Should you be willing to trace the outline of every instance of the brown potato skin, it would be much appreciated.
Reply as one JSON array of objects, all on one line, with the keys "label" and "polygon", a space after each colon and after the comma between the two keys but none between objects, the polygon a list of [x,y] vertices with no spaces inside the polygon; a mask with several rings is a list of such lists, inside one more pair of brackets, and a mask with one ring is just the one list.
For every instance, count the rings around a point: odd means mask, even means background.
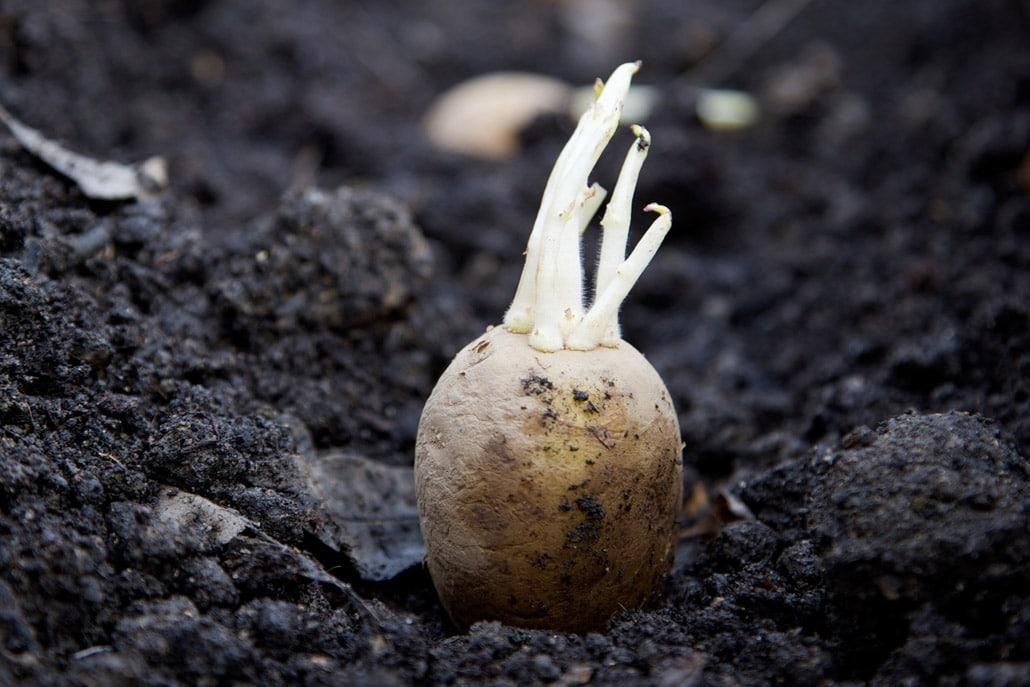
[{"label": "brown potato skin", "polygon": [[682,446],[677,419],[668,391],[656,371],[637,350],[623,341],[618,348],[542,353],[529,347],[527,337],[495,327],[460,351],[440,379],[425,406],[418,430],[415,467],[417,499],[429,570],[442,603],[456,623],[465,626],[482,619],[524,627],[581,632],[603,628],[614,613],[644,605],[659,592],[672,563],[678,513],[682,497]]}]

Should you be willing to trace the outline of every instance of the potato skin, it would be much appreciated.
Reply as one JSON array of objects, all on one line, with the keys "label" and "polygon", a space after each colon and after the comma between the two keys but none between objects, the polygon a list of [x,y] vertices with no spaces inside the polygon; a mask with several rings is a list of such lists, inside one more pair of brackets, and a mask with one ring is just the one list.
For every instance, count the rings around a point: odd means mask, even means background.
[{"label": "potato skin", "polygon": [[465,626],[479,620],[496,620],[516,626],[580,632],[603,628],[616,611],[642,606],[658,593],[671,566],[682,490],[681,442],[677,418],[668,391],[656,371],[636,349],[624,342],[618,348],[542,353],[529,347],[527,337],[495,327],[463,348],[442,375],[425,406],[418,430],[415,467],[417,499],[429,570],[441,600],[454,621]]}]

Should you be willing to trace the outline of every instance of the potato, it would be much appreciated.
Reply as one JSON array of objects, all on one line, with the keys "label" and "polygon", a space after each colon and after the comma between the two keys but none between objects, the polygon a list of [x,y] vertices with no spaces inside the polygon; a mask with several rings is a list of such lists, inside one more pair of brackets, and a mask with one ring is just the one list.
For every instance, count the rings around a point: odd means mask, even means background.
[{"label": "potato", "polygon": [[527,345],[527,336],[496,327],[464,348],[443,374],[425,406],[418,432],[415,464],[417,497],[429,569],[442,602],[454,621],[462,626],[485,618],[525,627],[580,631],[602,628],[616,611],[642,606],[657,593],[672,563],[677,517],[682,495],[681,439],[671,399],[657,372],[635,348],[624,342],[615,348],[542,354]]},{"label": "potato", "polygon": [[682,490],[681,444],[676,414],[663,380],[643,356],[621,338],[618,310],[673,225],[669,208],[653,203],[643,208],[658,215],[626,258],[634,186],[651,144],[650,134],[638,125],[601,223],[603,231],[592,305],[585,309],[580,238],[607,193],[588,176],[617,127],[637,63],[625,63],[597,88],[596,102],[583,115],[551,172],[528,243],[522,275],[503,322],[464,348],[445,371],[424,407],[416,442],[416,493],[429,570],[443,604],[458,625],[489,619],[527,627],[575,631],[601,629],[616,611],[640,606],[657,594],[671,565]]}]

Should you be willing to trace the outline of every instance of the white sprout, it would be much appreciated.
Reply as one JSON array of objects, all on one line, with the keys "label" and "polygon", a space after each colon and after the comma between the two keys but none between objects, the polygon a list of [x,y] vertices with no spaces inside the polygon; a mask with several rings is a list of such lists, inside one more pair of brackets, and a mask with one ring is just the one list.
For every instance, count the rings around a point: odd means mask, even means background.
[{"label": "white sprout", "polygon": [[608,194],[599,184],[587,185],[589,175],[616,130],[631,80],[640,62],[620,65],[603,85],[599,80],[595,88],[597,96],[593,106],[583,114],[571,138],[563,149],[549,177],[527,246],[525,264],[514,298],[504,318],[504,326],[513,333],[527,333],[530,346],[547,353],[563,349],[591,350],[600,345],[614,347],[622,340],[617,315],[623,301],[648,264],[671,227],[671,215],[666,207],[652,203],[644,209],[660,214],[629,256],[625,259],[634,189],[650,144],[650,134],[640,126],[631,127],[636,138],[628,152],[601,223],[603,231],[594,302],[585,313],[583,301],[583,274],[580,237]]},{"label": "white sprout", "polygon": [[[624,258],[629,234],[633,196],[641,168],[646,157],[651,141],[649,132],[641,127],[633,125],[632,130],[637,140],[630,146],[621,170],[612,196],[601,222],[603,236],[596,278],[595,298],[600,297],[612,281]],[[616,311],[615,317],[608,324],[601,341],[602,345],[615,345],[622,338]]]}]

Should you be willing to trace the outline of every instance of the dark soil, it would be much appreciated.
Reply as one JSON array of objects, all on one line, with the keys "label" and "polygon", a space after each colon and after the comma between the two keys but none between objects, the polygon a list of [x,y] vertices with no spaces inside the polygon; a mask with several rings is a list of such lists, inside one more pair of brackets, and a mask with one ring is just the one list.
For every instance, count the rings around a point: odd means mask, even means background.
[{"label": "dark soil", "polygon": [[[759,96],[765,112],[757,126],[734,134],[708,132],[693,115],[699,65],[761,2],[638,0],[635,20],[599,44],[585,38],[572,1],[431,3],[240,0],[6,0],[0,4],[0,99],[19,118],[85,153],[128,161],[166,155],[173,187],[157,202],[96,203],[0,134],[0,685],[354,684],[629,685],[1030,684],[1030,245],[1030,7],[1025,0],[814,1],[780,34],[720,78]],[[604,634],[558,635],[485,623],[463,632],[447,623],[423,568],[386,563],[363,567],[329,488],[313,488],[312,468],[324,454],[344,452],[396,477],[410,466],[420,406],[449,357],[501,315],[515,287],[525,240],[550,166],[573,126],[562,118],[543,117],[524,133],[524,151],[512,160],[486,163],[443,154],[425,142],[418,119],[442,88],[490,69],[528,69],[586,84],[624,59],[644,59],[640,81],[660,87],[661,105],[648,122],[655,142],[636,197],[672,207],[674,231],[624,309],[624,333],[663,373],[681,416],[690,497],[677,565],[660,606],[616,617]],[[623,131],[595,175],[610,187],[629,135]]]}]

